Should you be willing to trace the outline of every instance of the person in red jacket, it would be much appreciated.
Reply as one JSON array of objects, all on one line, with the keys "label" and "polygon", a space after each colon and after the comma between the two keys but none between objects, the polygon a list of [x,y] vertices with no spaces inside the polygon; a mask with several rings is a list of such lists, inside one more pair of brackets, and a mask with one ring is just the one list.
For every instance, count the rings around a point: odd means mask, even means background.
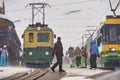
[{"label": "person in red jacket", "polygon": [[56,55],[57,61],[51,68],[52,71],[55,72],[55,68],[59,65],[59,72],[65,72],[62,68],[62,63],[63,51],[63,47],[61,41],[61,37],[58,37],[57,40],[56,44],[55,42],[53,54]]}]

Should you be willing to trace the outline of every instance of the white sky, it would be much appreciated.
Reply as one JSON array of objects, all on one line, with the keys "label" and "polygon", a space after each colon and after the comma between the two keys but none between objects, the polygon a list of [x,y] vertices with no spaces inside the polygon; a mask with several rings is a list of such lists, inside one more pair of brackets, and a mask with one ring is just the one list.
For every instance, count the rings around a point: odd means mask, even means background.
[{"label": "white sky", "polygon": [[[92,29],[92,27],[86,27],[88,26],[98,26],[105,18],[106,14],[112,14],[111,10],[110,12],[109,2],[108,1],[110,0],[73,0],[75,1],[69,0],[5,0],[6,14],[7,17],[13,21],[20,20],[20,22],[15,22],[16,30],[18,34],[21,41],[23,41],[22,40],[21,36],[25,29],[31,21],[30,22],[31,14],[31,9],[29,9],[30,7],[25,8],[26,5],[32,2],[45,2],[52,6],[50,7],[52,8],[48,7],[46,9],[46,24],[48,24],[50,28],[52,28],[54,32],[57,36],[61,36],[62,37],[62,41],[64,49],[64,53],[66,51],[69,46],[75,46],[73,47],[80,46],[80,45],[82,41],[82,35],[89,33],[85,30]],[[119,0],[112,0],[113,6],[114,7],[118,1]],[[117,11],[117,15],[118,13],[120,16],[120,5]],[[74,13],[66,14],[72,11],[75,10],[78,12]],[[35,20],[38,21],[38,18]],[[96,27],[94,27],[95,30]]]}]

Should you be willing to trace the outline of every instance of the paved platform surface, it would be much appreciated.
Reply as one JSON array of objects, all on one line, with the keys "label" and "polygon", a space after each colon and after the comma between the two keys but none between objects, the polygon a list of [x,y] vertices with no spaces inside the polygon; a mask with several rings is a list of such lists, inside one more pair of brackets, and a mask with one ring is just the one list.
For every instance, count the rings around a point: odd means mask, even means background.
[{"label": "paved platform surface", "polygon": [[120,80],[120,70],[117,71],[108,75],[106,75],[95,80]]},{"label": "paved platform surface", "polygon": [[17,73],[24,72],[28,72],[34,69],[22,67],[13,67],[7,66],[5,67],[0,67],[0,79],[6,77],[10,76]]},{"label": "paved platform surface", "polygon": [[[66,75],[60,80],[94,80],[90,78],[85,78],[89,76],[90,76],[104,72],[108,72],[112,70],[107,70],[97,69],[95,70],[87,68],[69,68],[69,66],[67,65],[62,68],[66,71]],[[6,77],[7,77],[16,73],[25,72],[29,72],[35,69],[23,67],[12,67],[8,66],[6,67],[0,67],[0,79]],[[58,68],[56,68],[56,72],[58,72]]]},{"label": "paved platform surface", "polygon": [[62,79],[60,80],[95,80],[88,77],[90,76],[94,76],[93,75],[104,73],[107,72],[111,72],[111,70],[107,70],[97,69],[89,69],[89,67],[87,68],[72,68],[67,67],[63,68],[65,69],[67,73],[65,77]]}]

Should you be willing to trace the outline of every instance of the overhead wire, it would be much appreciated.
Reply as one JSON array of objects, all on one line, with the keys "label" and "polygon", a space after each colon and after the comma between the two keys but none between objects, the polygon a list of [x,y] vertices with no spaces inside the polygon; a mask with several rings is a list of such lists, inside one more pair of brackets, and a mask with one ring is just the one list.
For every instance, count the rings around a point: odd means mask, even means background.
[{"label": "overhead wire", "polygon": [[112,7],[112,5],[111,0],[109,0],[111,10],[113,13],[115,17],[116,15],[115,11],[116,11],[120,3],[120,0],[118,2],[115,8]]},{"label": "overhead wire", "polygon": [[[106,10],[98,20],[97,22],[100,22],[102,20],[100,19],[104,19],[103,18],[106,14],[110,8],[109,6]],[[115,0],[111,3],[114,4],[116,0]]]}]

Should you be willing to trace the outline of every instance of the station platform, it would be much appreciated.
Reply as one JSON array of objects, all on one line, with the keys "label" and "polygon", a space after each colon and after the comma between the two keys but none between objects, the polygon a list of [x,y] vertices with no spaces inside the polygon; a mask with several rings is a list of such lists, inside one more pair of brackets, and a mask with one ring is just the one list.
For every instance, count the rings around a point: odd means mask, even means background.
[{"label": "station platform", "polygon": [[[94,75],[103,73],[107,72],[111,72],[111,70],[107,70],[97,69],[96,70],[87,68],[70,68],[69,65],[64,65],[63,68],[66,72],[66,75],[62,78],[60,79],[63,80],[95,80],[92,78],[88,76],[93,76]],[[32,70],[36,70],[33,68],[19,67],[15,67],[7,66],[5,67],[0,67],[0,80],[5,77],[7,77],[17,73],[24,72],[29,72],[27,73],[34,71]],[[59,72],[58,69],[57,67],[55,71],[58,72]],[[48,68],[49,70],[51,69],[49,68]],[[54,72],[53,73],[54,75]]]}]

